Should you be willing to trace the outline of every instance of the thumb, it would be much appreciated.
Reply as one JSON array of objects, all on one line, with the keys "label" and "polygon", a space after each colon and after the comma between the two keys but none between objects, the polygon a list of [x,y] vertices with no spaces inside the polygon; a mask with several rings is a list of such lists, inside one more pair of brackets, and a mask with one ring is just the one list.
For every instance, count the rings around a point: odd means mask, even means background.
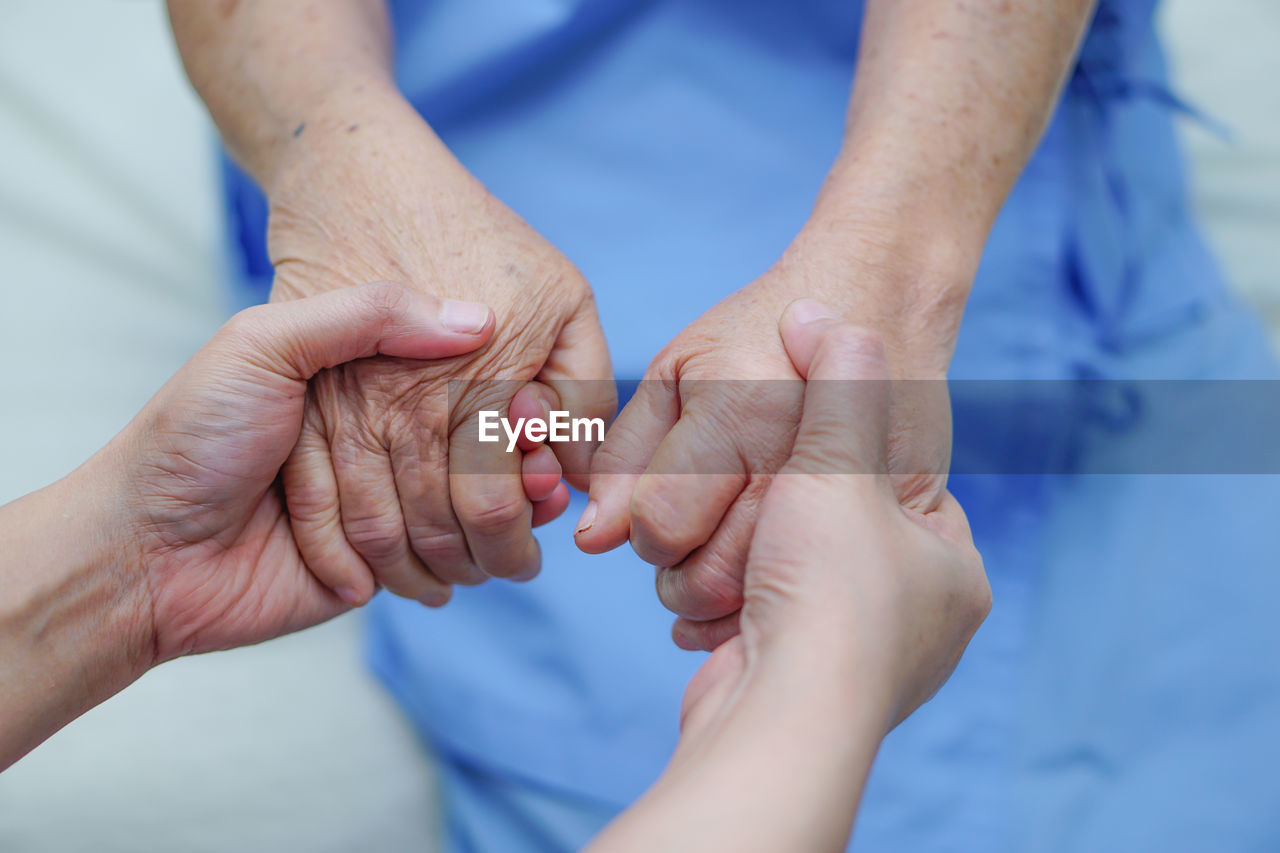
[{"label": "thumb", "polygon": [[239,313],[228,322],[222,334],[235,342],[238,354],[293,380],[306,381],[325,368],[378,354],[413,359],[436,359],[468,353],[488,342],[495,326],[492,311],[483,304],[440,299],[390,283],[382,282],[346,288],[303,299],[253,307]]},{"label": "thumb", "polygon": [[887,483],[887,454],[889,419],[889,384],[887,358],[883,343],[874,332],[838,320],[832,311],[815,300],[801,299],[789,305],[780,321],[781,338],[797,371],[807,379],[802,417],[788,470],[812,474],[873,474]]}]

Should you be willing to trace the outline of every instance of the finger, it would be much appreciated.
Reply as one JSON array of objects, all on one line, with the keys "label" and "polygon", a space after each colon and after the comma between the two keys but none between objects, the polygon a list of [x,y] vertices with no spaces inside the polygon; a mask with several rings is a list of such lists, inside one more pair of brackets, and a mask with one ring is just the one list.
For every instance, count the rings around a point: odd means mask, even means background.
[{"label": "finger", "polygon": [[450,587],[431,573],[410,547],[391,460],[386,449],[376,445],[360,432],[340,433],[331,437],[330,444],[340,498],[342,525],[347,539],[368,565],[379,583],[395,594],[433,606],[443,604],[451,594]]},{"label": "finger", "polygon": [[528,575],[536,572],[540,564],[540,550],[532,534],[532,504],[524,493],[521,472],[523,454],[516,450],[507,452],[501,443],[483,443],[479,441],[478,418],[471,417],[461,423],[450,438],[450,493],[454,511],[463,529],[470,552],[476,565],[488,576],[505,578]]},{"label": "finger", "polygon": [[698,622],[715,621],[736,612],[744,604],[744,589],[747,560],[761,501],[768,488],[769,478],[760,477],[752,481],[733,503],[707,543],[694,551],[683,561],[672,567],[659,569],[655,577],[656,590],[662,605],[677,615]]},{"label": "finger", "polygon": [[788,307],[779,325],[783,341],[796,369],[807,378],[802,419],[788,469],[797,473],[872,473],[878,475],[874,482],[887,484],[887,459],[889,404],[888,369],[884,345],[875,333],[833,319],[811,300],[801,300]]},{"label": "finger", "polygon": [[[491,310],[482,304],[443,300],[386,282],[346,288],[299,300],[258,306],[241,311],[226,325],[224,336],[245,344],[255,364],[265,364],[275,372],[290,379],[305,380],[327,367],[379,354],[418,359],[444,358],[469,352],[485,344],[493,334],[494,320]],[[243,346],[236,349],[244,356]]]},{"label": "finger", "polygon": [[306,408],[298,441],[282,469],[282,478],[292,531],[305,564],[316,578],[350,606],[361,606],[371,598],[376,589],[376,582],[372,571],[348,540],[342,525],[337,481],[324,430],[317,422],[318,408],[310,403]]},{"label": "finger", "polygon": [[570,500],[570,494],[567,486],[562,480],[556,487],[552,494],[545,499],[533,503],[532,514],[532,526],[536,528],[552,521],[559,517],[568,507]]},{"label": "finger", "polygon": [[696,622],[682,617],[677,619],[672,627],[672,639],[679,648],[689,651],[713,651],[740,632],[741,611],[736,611],[729,615],[710,622]]},{"label": "finger", "polygon": [[779,322],[779,332],[788,355],[793,365],[802,378],[807,378],[811,364],[825,330],[839,320],[832,309],[815,299],[803,298],[795,300],[785,308]]},{"label": "finger", "polygon": [[560,464],[553,451],[547,445],[541,445],[524,454],[521,465],[521,477],[526,497],[534,503],[543,501],[550,497],[562,482]]},{"label": "finger", "polygon": [[[538,378],[556,392],[561,410],[568,411],[573,418],[599,418],[607,425],[616,414],[617,396],[608,349],[593,300],[589,297],[561,330]],[[581,441],[557,443],[553,448],[564,470],[566,480],[578,490],[588,489],[592,458],[600,442],[590,439]]]},{"label": "finger", "polygon": [[451,505],[450,490],[447,425],[443,423],[434,429],[430,419],[420,415],[413,418],[413,427],[396,431],[391,437],[390,453],[398,497],[410,548],[430,573],[448,584],[477,585],[489,577],[477,566],[471,554],[463,528]]},{"label": "finger", "polygon": [[580,549],[588,553],[601,553],[617,547],[627,541],[630,530],[630,506],[635,486],[663,439],[679,419],[679,399],[675,386],[663,380],[647,380],[640,383],[635,394],[621,412],[592,459],[588,504],[577,525],[575,539]]},{"label": "finger", "polygon": [[[552,410],[558,408],[558,396],[553,389],[533,380],[520,388],[513,397],[508,407],[508,419],[513,423],[517,423],[522,419],[527,422],[534,419],[549,420]],[[526,430],[521,429],[515,444],[521,451],[530,451],[538,447],[543,446],[543,442],[530,439]]]},{"label": "finger", "polygon": [[680,419],[661,442],[646,471],[637,481],[630,502],[630,542],[638,557],[655,566],[673,566],[710,539],[726,511],[747,483],[748,473],[732,433],[722,421],[689,404]]}]

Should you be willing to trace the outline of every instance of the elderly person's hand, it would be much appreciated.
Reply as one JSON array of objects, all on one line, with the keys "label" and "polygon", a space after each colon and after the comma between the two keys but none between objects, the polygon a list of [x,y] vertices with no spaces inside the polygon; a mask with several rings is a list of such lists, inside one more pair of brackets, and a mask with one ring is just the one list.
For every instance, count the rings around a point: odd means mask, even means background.
[{"label": "elderly person's hand", "polygon": [[[278,475],[300,436],[309,380],[320,370],[378,355],[414,360],[455,358],[481,347],[493,334],[493,317],[483,305],[449,303],[390,284],[372,284],[286,304],[251,308],[236,316],[170,380],[120,434],[71,475],[0,510],[0,747],[0,770],[73,717],[115,692],[152,666],[175,657],[255,643],[319,623],[349,608],[306,564],[285,505]],[[483,318],[471,332],[449,329],[447,319],[460,311]]]},{"label": "elderly person's hand", "polygon": [[747,551],[769,481],[789,456],[799,420],[802,384],[776,332],[778,318],[789,303],[807,294],[819,295],[841,313],[881,332],[888,349],[892,376],[930,381],[897,383],[890,411],[889,452],[896,493],[904,506],[921,511],[936,510],[944,488],[951,443],[950,411],[944,381],[946,359],[916,357],[946,348],[926,346],[924,341],[945,340],[952,330],[944,323],[918,328],[902,325],[897,317],[882,316],[871,294],[903,291],[912,278],[947,273],[887,258],[870,244],[841,238],[814,225],[804,233],[771,270],[744,289],[728,297],[689,326],[655,358],[637,392],[620,415],[594,459],[589,504],[576,534],[580,547],[594,554],[629,540],[639,556],[658,567],[657,583],[660,600],[681,618],[676,627],[677,641],[689,648],[713,649],[736,631]]},{"label": "elderly person's hand", "polygon": [[522,455],[475,441],[476,412],[485,409],[507,411],[517,388],[537,379],[537,399],[577,417],[611,419],[617,406],[609,358],[588,283],[570,262],[461,167],[422,120],[396,96],[383,98],[365,91],[358,107],[364,119],[357,133],[314,125],[295,141],[267,187],[270,200],[269,249],[276,271],[272,301],[287,301],[369,280],[394,279],[443,296],[486,303],[497,314],[497,331],[488,347],[464,359],[437,366],[386,358],[365,360],[325,371],[313,381],[302,437],[285,470],[286,496],[300,550],[318,575],[357,604],[371,596],[375,580],[397,594],[433,604],[447,600],[451,584],[476,584],[490,577],[532,577],[541,562],[532,527],[558,516],[568,504],[568,492],[559,475],[583,490],[594,443],[585,441],[530,448],[523,465],[541,470],[543,486],[522,489]]}]

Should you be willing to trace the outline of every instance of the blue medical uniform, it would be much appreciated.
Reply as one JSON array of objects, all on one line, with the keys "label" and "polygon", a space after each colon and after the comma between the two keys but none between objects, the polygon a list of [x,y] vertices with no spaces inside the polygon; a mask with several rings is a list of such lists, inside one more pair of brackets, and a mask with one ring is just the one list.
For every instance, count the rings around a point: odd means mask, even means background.
[{"label": "blue medical uniform", "polygon": [[[1052,418],[1034,417],[1016,394],[989,417],[1004,429],[957,434],[956,460],[1011,457],[1069,445],[1075,454],[1039,474],[997,475],[977,464],[952,480],[990,570],[996,608],[940,695],[887,739],[870,782],[853,846],[862,851],[1280,849],[1280,724],[1280,665],[1276,665],[1279,537],[1263,506],[1280,507],[1275,477],[1069,476],[1120,428],[1099,405],[1069,405]],[[400,87],[470,170],[578,265],[593,285],[619,377],[637,378],[660,347],[715,302],[765,271],[799,230],[838,147],[859,36],[861,4],[850,0],[407,0],[393,3]],[[627,549],[586,558],[571,543],[580,497],[561,520],[543,529],[544,573],[535,583],[463,589],[440,613],[384,595],[372,605],[370,663],[440,757],[455,850],[562,850],[577,847],[656,778],[676,743],[679,696],[703,657],[674,649],[649,569]],[[1018,379],[1273,377],[1276,372],[1256,323],[1233,302],[1188,212],[1163,61],[1152,25],[1154,0],[1103,2],[1050,128],[993,230],[960,335],[953,377]],[[244,281],[268,282],[262,200],[230,166],[227,191],[233,262]]]}]

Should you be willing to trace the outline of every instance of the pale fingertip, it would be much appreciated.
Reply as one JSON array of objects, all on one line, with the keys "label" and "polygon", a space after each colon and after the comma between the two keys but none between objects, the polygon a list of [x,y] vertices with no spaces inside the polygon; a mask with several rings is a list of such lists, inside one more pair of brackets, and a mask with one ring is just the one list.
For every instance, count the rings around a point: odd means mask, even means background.
[{"label": "pale fingertip", "polygon": [[570,500],[568,488],[562,481],[546,499],[533,503],[532,527],[538,528],[558,518],[568,507]]},{"label": "pale fingertip", "polygon": [[345,604],[351,607],[359,607],[366,603],[366,598],[359,591],[352,587],[346,586],[340,586],[333,591]]},{"label": "pale fingertip", "polygon": [[452,599],[452,592],[442,592],[440,593],[433,593],[426,595],[419,599],[419,603],[428,608],[436,609],[444,606]]}]

